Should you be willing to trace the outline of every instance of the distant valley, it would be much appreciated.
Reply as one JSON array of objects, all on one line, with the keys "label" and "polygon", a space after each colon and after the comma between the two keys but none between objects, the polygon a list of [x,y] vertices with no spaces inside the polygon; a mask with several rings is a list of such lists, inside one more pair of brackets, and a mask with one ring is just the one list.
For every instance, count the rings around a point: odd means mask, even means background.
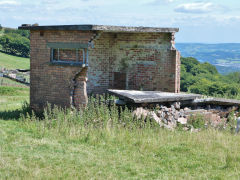
[{"label": "distant valley", "polygon": [[210,44],[190,43],[176,43],[176,48],[180,51],[182,56],[185,57],[193,57],[197,59],[201,62],[208,62],[216,66],[218,70],[221,74],[226,74],[230,72],[240,71],[240,43],[234,43],[214,44]]}]

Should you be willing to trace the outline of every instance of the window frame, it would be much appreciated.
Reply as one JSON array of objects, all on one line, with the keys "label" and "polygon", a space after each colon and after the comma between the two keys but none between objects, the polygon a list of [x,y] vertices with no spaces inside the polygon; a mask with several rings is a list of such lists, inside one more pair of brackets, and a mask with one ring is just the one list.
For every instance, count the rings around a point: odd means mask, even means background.
[{"label": "window frame", "polygon": [[[52,43],[47,43],[47,47],[51,48],[50,49],[50,62],[51,64],[62,65],[70,65],[75,66],[73,65],[80,66],[78,65],[84,66],[88,66],[88,49],[89,45],[88,44],[74,43],[69,43],[56,42]],[[59,59],[59,50],[62,49],[66,49],[75,50],[76,56],[76,60],[74,61],[67,61]],[[78,52],[81,51],[82,51],[83,57],[83,61],[80,62],[79,59]],[[57,55],[58,59],[54,59],[54,50],[57,50]]]}]

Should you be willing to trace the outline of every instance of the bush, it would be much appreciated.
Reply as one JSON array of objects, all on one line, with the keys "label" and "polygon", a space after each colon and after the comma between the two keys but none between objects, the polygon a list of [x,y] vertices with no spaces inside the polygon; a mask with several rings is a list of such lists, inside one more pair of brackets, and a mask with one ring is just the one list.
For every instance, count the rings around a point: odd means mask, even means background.
[{"label": "bush", "polygon": [[2,50],[8,53],[15,55],[19,55],[23,57],[29,57],[30,49],[30,40],[25,37],[21,36],[18,34],[8,34],[0,37],[0,45],[2,46]]},{"label": "bush", "polygon": [[5,34],[15,34],[19,35],[23,37],[25,37],[29,39],[30,37],[30,31],[26,30],[21,30],[9,28],[5,28],[4,31]]}]

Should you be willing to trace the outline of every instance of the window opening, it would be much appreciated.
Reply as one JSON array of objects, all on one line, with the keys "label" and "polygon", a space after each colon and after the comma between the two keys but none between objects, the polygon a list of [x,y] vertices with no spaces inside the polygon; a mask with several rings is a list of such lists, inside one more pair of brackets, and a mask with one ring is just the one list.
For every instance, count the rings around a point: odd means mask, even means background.
[{"label": "window opening", "polygon": [[73,64],[82,65],[84,64],[85,66],[88,65],[88,45],[84,44],[72,43],[48,43],[48,47],[52,48],[50,50],[51,54],[50,56],[50,60],[52,63],[61,64],[68,64],[75,65]]}]

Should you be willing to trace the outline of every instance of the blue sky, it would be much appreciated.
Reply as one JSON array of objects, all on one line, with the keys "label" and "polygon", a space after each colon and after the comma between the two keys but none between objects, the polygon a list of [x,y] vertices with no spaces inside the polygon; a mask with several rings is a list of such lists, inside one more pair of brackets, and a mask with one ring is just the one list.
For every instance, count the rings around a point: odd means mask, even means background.
[{"label": "blue sky", "polygon": [[32,24],[37,22],[41,25],[77,24],[121,25],[134,26],[172,27],[179,27],[180,31],[176,36],[176,42],[191,42],[214,43],[240,43],[240,0],[155,0],[67,0],[69,1],[61,0],[0,0],[0,24],[9,27],[16,27],[22,24]]}]

